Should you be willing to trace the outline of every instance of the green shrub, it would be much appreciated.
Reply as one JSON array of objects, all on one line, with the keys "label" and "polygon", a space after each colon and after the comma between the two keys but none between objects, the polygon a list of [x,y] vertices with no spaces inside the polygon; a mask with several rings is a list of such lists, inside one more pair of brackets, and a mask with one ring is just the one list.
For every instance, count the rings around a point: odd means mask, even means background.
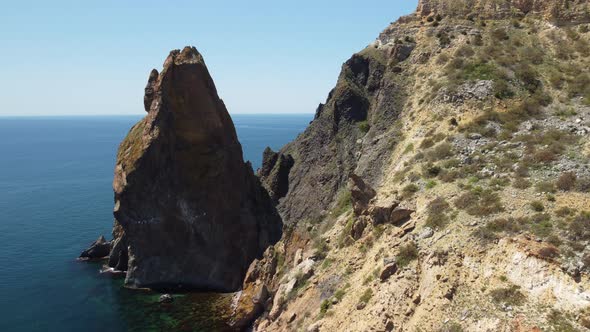
[{"label": "green shrub", "polygon": [[541,164],[550,163],[556,161],[558,158],[558,154],[555,153],[555,151],[549,148],[546,148],[536,152],[533,154],[532,159],[536,162]]},{"label": "green shrub", "polygon": [[530,205],[533,210],[533,211],[540,212],[544,211],[545,208],[544,207],[543,203],[540,201],[534,201],[530,203]]},{"label": "green shrub", "polygon": [[505,41],[510,39],[509,35],[508,34],[505,29],[499,28],[498,29],[494,29],[491,34],[492,38],[496,40],[497,41]]},{"label": "green shrub", "polygon": [[499,304],[504,304],[514,306],[519,306],[523,304],[526,300],[525,295],[520,291],[520,287],[514,285],[506,288],[499,288],[491,291],[490,294],[493,301]]},{"label": "green shrub", "polygon": [[575,184],[576,184],[577,178],[576,174],[572,172],[567,172],[560,175],[555,184],[558,189],[564,191],[568,191],[574,188]]},{"label": "green shrub", "polygon": [[422,175],[427,178],[433,178],[439,175],[442,169],[438,166],[431,163],[426,164],[422,165]]},{"label": "green shrub", "polygon": [[575,240],[590,240],[590,212],[582,212],[572,220],[569,226],[570,236],[572,238]]},{"label": "green shrub", "polygon": [[575,210],[571,208],[567,207],[561,207],[555,211],[556,216],[560,217],[564,217],[571,216],[574,214],[575,214]]},{"label": "green shrub", "polygon": [[320,306],[320,316],[324,316],[328,310],[329,310],[331,306],[331,302],[327,299],[323,301],[322,302]]},{"label": "green shrub", "polygon": [[490,190],[484,190],[478,187],[473,190],[467,192],[458,197],[454,202],[456,207],[464,210],[469,214],[475,216],[485,216],[497,213],[503,211],[503,207],[500,201],[498,194]]},{"label": "green shrub", "polygon": [[464,45],[460,47],[455,51],[455,56],[460,57],[472,57],[475,53],[472,47],[465,45]]},{"label": "green shrub", "polygon": [[567,90],[570,97],[585,96],[590,92],[590,74],[581,72],[569,80],[568,81],[568,86]]},{"label": "green shrub", "polygon": [[505,187],[509,184],[509,180],[506,178],[494,178],[489,181],[489,185],[492,189],[496,190],[500,190],[504,187]]},{"label": "green shrub", "polygon": [[332,211],[332,215],[336,217],[337,217],[348,211],[352,208],[352,201],[351,194],[350,190],[346,189],[342,189],[338,195],[336,203]]},{"label": "green shrub", "polygon": [[522,177],[516,177],[513,182],[512,185],[514,188],[519,189],[526,189],[531,187],[531,182],[526,179]]},{"label": "green shrub", "polygon": [[426,182],[425,187],[426,189],[430,189],[434,188],[437,184],[437,182],[433,180],[430,180]]},{"label": "green shrub", "polygon": [[329,251],[329,246],[326,242],[325,240],[318,236],[315,240],[313,245],[316,251],[316,256],[320,259],[324,259]]},{"label": "green shrub", "polygon": [[590,190],[590,178],[586,177],[585,177],[577,180],[576,186],[576,190],[582,192],[589,192]]},{"label": "green shrub", "polygon": [[544,238],[548,237],[552,235],[553,227],[549,214],[539,214],[532,216],[530,220],[531,225],[530,226],[531,230],[536,236]]},{"label": "green shrub", "polygon": [[456,322],[450,322],[445,326],[442,328],[441,328],[439,332],[463,332],[464,330],[460,324]]},{"label": "green shrub", "polygon": [[418,258],[418,249],[415,243],[411,242],[403,246],[401,246],[398,254],[396,258],[396,262],[399,267],[404,267],[408,265],[413,261]]},{"label": "green shrub", "polygon": [[366,134],[369,130],[370,128],[370,124],[369,126],[368,121],[365,120],[358,123],[358,127],[361,132]]},{"label": "green shrub", "polygon": [[542,181],[538,183],[535,186],[536,191],[542,193],[555,193],[556,191],[556,189],[554,183],[549,181]]},{"label": "green shrub", "polygon": [[347,222],[345,226],[342,230],[339,236],[338,241],[338,246],[339,248],[346,247],[354,243],[354,240],[351,235],[353,224],[354,226],[354,220],[351,216]]},{"label": "green shrub", "polygon": [[521,49],[520,53],[521,57],[525,58],[525,61],[529,61],[535,65],[539,65],[543,63],[544,61],[545,52],[539,47],[525,47]]},{"label": "green shrub", "polygon": [[346,288],[348,288],[349,287],[345,287],[342,289],[337,290],[334,294],[334,298],[339,302],[343,299],[346,294]]},{"label": "green shrub", "polygon": [[426,149],[431,147],[434,146],[434,142],[432,138],[425,138],[421,143],[419,147],[422,149]]},{"label": "green shrub", "polygon": [[449,183],[455,181],[458,177],[459,179],[460,175],[459,171],[455,170],[448,171],[446,170],[442,170],[438,177],[440,180],[446,183]]},{"label": "green shrub", "polygon": [[375,225],[372,231],[374,239],[377,240],[382,236],[385,231],[385,226],[383,225]]},{"label": "green shrub", "polygon": [[547,259],[551,259],[555,258],[559,256],[559,250],[553,246],[546,246],[540,249],[539,249],[538,253],[541,258]]},{"label": "green shrub", "polygon": [[439,229],[444,228],[448,222],[450,218],[445,214],[450,208],[449,204],[443,197],[438,197],[430,202],[427,208],[427,212],[428,216],[426,221],[425,226],[435,229]]},{"label": "green shrub", "polygon": [[518,233],[521,229],[520,222],[513,218],[506,219],[502,218],[488,222],[485,226],[479,228],[474,232],[474,236],[475,236],[482,240],[487,241],[493,241],[499,238],[498,234],[500,233],[513,234]]},{"label": "green shrub", "polygon": [[442,215],[429,215],[426,220],[425,225],[425,226],[429,227],[433,229],[441,229],[445,227],[449,222],[450,218],[446,215],[444,214],[440,214]]},{"label": "green shrub", "polygon": [[552,310],[550,314],[548,315],[547,320],[548,324],[551,328],[552,331],[567,332],[579,332],[580,330],[573,325],[570,321],[574,319],[573,317],[568,318],[566,314],[556,310]]},{"label": "green shrub", "polygon": [[513,218],[506,219],[504,218],[500,218],[489,222],[486,225],[487,228],[492,231],[497,233],[500,232],[511,233],[515,233],[519,232],[521,228],[518,221]]},{"label": "green shrub", "polygon": [[453,149],[452,145],[446,142],[443,142],[438,145],[431,150],[426,153],[426,158],[430,161],[436,161],[449,158],[450,157],[454,155]]},{"label": "green shrub", "polygon": [[373,296],[373,292],[371,288],[367,288],[363,293],[359,299],[359,303],[360,302],[368,303],[371,299]]},{"label": "green shrub", "polygon": [[450,207],[449,203],[443,198],[441,197],[437,197],[428,204],[427,210],[428,214],[433,214],[435,215],[442,214],[448,211]]},{"label": "green shrub", "polygon": [[468,63],[463,69],[462,78],[465,80],[493,80],[497,78],[498,74],[497,70],[495,66],[489,63]]},{"label": "green shrub", "polygon": [[515,73],[518,79],[522,82],[524,86],[529,92],[533,93],[537,91],[541,86],[541,81],[538,80],[539,75],[530,65],[523,64],[515,68]]},{"label": "green shrub", "polygon": [[[437,37],[439,41],[440,46],[443,48],[447,47],[451,42],[451,40],[449,36],[446,32],[442,31],[444,32],[439,32],[437,35]],[[434,22],[437,23],[438,26],[438,22]]]},{"label": "green shrub", "polygon": [[414,194],[419,191],[419,187],[417,185],[413,184],[408,184],[402,189],[402,193],[404,198],[408,198],[412,196]]},{"label": "green shrub", "polygon": [[514,92],[511,88],[509,84],[504,80],[495,80],[494,83],[494,96],[499,99],[506,99],[510,98],[514,96]]}]

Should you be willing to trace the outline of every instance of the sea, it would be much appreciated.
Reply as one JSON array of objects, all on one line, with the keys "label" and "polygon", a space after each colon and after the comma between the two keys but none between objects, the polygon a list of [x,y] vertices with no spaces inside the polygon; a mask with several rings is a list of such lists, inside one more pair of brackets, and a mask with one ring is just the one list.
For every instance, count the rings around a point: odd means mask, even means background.
[{"label": "sea", "polygon": [[[119,144],[133,124],[141,119],[137,116],[34,117],[0,117],[0,332],[65,331],[214,331],[224,329],[229,297],[218,294],[179,294],[171,305],[158,304],[159,293],[124,289],[122,279],[99,273],[101,263],[79,262],[75,257],[101,234],[111,239],[113,200],[112,181],[116,152]],[[308,114],[286,115],[232,115],[246,160],[250,160],[255,170],[260,167],[263,151],[267,145],[277,150],[303,132],[314,115]]]}]

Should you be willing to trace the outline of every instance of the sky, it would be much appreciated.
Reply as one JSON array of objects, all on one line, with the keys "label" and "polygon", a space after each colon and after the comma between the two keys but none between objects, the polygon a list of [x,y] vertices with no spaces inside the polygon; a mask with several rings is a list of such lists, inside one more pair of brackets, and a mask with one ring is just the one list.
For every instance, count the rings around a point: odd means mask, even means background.
[{"label": "sky", "polygon": [[200,51],[216,84],[219,94],[232,114],[249,113],[313,113],[319,103],[323,102],[336,81],[343,62],[375,40],[379,33],[400,16],[414,12],[418,0],[373,0],[225,1],[200,1],[102,0],[98,1],[62,0],[0,0],[0,62],[2,66],[0,77],[0,116],[29,115],[130,115],[143,113],[143,91],[151,68],[160,69],[170,50],[192,45]]}]

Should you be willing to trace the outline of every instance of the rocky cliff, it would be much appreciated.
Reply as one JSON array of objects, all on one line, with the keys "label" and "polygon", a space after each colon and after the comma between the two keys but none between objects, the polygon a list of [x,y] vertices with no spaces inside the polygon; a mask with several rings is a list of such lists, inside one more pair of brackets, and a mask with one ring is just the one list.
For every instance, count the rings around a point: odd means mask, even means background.
[{"label": "rocky cliff", "polygon": [[475,1],[471,0],[420,0],[418,5],[417,14],[421,16],[438,15],[443,15],[460,16],[472,18],[491,19],[501,19],[517,17],[522,17],[526,15],[538,17],[555,23],[564,24],[572,24],[590,21],[590,9],[588,0],[479,0]]},{"label": "rocky cliff", "polygon": [[144,102],[147,115],[131,129],[119,148],[113,184],[115,195],[113,240],[108,265],[117,270],[126,271],[126,285],[132,287],[201,289],[229,291],[238,289],[250,263],[281,237],[282,223],[268,195],[253,172],[249,163],[245,163],[232,121],[216,90],[202,57],[193,46],[181,50],[172,51],[166,60],[160,74],[155,69],[151,72],[145,92]]},{"label": "rocky cliff", "polygon": [[278,152],[266,150],[260,174],[263,185],[271,192],[286,225],[284,237],[251,265],[237,300],[236,315],[254,322],[255,331],[587,331],[590,326],[590,167],[590,73],[590,31],[587,1],[549,1],[421,0],[417,11],[388,26],[373,43],[343,64],[339,80],[305,132]]},{"label": "rocky cliff", "polygon": [[[292,225],[301,220],[318,220],[327,215],[331,203],[347,183],[348,175],[356,170],[373,182],[380,180],[383,164],[387,159],[387,153],[397,142],[399,129],[392,125],[399,113],[405,98],[405,87],[399,83],[397,65],[409,56],[414,46],[414,42],[408,41],[397,45],[387,52],[368,49],[355,55],[344,64],[336,86],[330,93],[325,103],[318,106],[314,120],[306,130],[294,141],[275,154],[270,151],[265,152],[261,174],[264,184],[280,182],[285,189],[281,190],[278,198],[285,196],[280,202],[279,209],[286,224]],[[295,161],[283,165],[283,172],[267,172],[268,165],[274,165],[274,160],[282,158],[290,158]],[[284,178],[279,182],[279,175]]]}]

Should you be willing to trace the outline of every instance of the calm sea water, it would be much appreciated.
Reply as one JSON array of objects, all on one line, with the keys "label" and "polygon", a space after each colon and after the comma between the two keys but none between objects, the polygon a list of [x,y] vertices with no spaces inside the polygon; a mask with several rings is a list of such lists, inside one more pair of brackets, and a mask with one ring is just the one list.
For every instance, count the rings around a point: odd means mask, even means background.
[{"label": "calm sea water", "polygon": [[[0,331],[166,331],[170,330],[203,331],[215,329],[218,323],[211,313],[226,304],[226,298],[200,294],[182,296],[170,306],[166,307],[157,304],[158,295],[124,289],[121,281],[99,274],[99,264],[80,263],[75,260],[80,251],[102,233],[110,239],[113,198],[111,186],[116,152],[119,143],[139,117],[55,117],[51,118],[0,118]],[[305,129],[313,115],[235,115],[233,117],[244,151],[245,159],[251,160],[255,169],[260,166],[262,150],[269,144],[275,151]]]}]

